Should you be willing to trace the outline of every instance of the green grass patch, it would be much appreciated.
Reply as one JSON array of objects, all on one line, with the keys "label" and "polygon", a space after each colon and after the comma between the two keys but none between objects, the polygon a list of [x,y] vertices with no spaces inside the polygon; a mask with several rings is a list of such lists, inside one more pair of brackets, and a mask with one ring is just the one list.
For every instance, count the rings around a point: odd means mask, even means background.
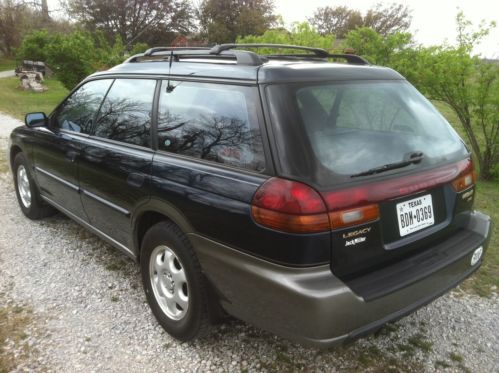
[{"label": "green grass patch", "polygon": [[445,361],[441,360],[437,360],[434,365],[437,370],[442,369],[448,368],[452,367],[452,365]]},{"label": "green grass patch", "polygon": [[470,278],[464,282],[461,286],[463,290],[477,294],[484,297],[489,297],[493,291],[498,292],[499,286],[499,181],[480,181],[477,186],[475,200],[475,209],[490,215],[493,221],[493,230],[488,249],[483,259],[481,268]]},{"label": "green grass patch", "polygon": [[7,58],[0,58],[0,71],[6,71],[13,70],[15,69],[17,64],[16,63],[15,59]]},{"label": "green grass patch", "polygon": [[433,346],[433,343],[427,340],[423,334],[419,333],[418,334],[411,336],[408,340],[409,344],[427,353],[431,351]]},{"label": "green grass patch", "polygon": [[0,155],[0,174],[9,172],[9,167],[7,159],[7,152],[3,150],[7,148],[7,143],[2,140],[0,140],[0,150],[1,148]]},{"label": "green grass patch", "polygon": [[449,354],[449,358],[453,361],[458,363],[462,363],[464,360],[463,356],[458,353],[452,352]]},{"label": "green grass patch", "polygon": [[17,77],[0,79],[0,111],[24,121],[25,114],[29,112],[36,112],[40,111],[44,112],[48,115],[62,99],[66,96],[68,92],[59,81],[52,79],[45,80],[44,84],[49,90],[39,93],[31,91],[25,91],[18,88],[19,84],[19,80]]},{"label": "green grass patch", "polygon": [[[25,332],[26,329],[32,321],[31,310],[25,307],[13,306],[5,303],[4,297],[0,295],[0,373],[7,373],[15,370],[20,360],[26,359],[31,353],[30,349],[26,341],[27,335]],[[20,351],[20,355],[14,357],[12,353],[5,349],[7,346],[12,344],[16,345],[16,350]]]}]

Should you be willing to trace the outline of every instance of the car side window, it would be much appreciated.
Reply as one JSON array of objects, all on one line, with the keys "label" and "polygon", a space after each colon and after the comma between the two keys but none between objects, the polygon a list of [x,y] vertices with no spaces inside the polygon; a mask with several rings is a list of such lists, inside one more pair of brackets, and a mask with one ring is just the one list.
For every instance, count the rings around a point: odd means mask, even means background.
[{"label": "car side window", "polygon": [[103,79],[101,80],[96,80],[85,83],[68,97],[58,109],[53,117],[51,125],[56,128],[81,133],[90,134],[95,116],[107,91],[113,80],[111,79]]},{"label": "car side window", "polygon": [[245,87],[207,83],[182,82],[178,81],[163,81],[160,97],[158,119],[158,146],[160,150],[258,171],[264,170],[265,165],[262,139],[257,116],[257,108],[258,102],[251,87]]},{"label": "car side window", "polygon": [[112,86],[107,95],[98,114],[98,118],[95,124],[94,136],[124,142],[126,143],[149,147],[151,142],[150,137],[150,131],[153,101],[156,84],[156,80],[128,79],[117,79]]}]

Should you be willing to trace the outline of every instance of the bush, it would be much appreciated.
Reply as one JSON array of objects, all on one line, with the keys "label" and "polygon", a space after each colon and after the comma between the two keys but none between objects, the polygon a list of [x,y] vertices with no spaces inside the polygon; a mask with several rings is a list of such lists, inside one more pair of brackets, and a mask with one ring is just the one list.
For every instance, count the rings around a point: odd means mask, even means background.
[{"label": "bush", "polygon": [[40,30],[29,34],[24,38],[22,43],[17,52],[17,57],[20,59],[24,59],[40,61],[47,61],[48,59],[47,49],[54,41],[55,36],[47,31],[45,30]]},{"label": "bush", "polygon": [[[54,70],[57,79],[61,81],[66,88],[70,90],[83,79],[93,72],[107,69],[124,61],[125,48],[121,39],[118,35],[113,45],[109,44],[101,32],[90,33],[83,31],[76,31],[66,34],[52,33],[42,30],[26,35],[17,53],[18,59],[24,59],[44,61]],[[138,50],[147,49],[147,45],[140,43],[134,47],[134,51]]]}]

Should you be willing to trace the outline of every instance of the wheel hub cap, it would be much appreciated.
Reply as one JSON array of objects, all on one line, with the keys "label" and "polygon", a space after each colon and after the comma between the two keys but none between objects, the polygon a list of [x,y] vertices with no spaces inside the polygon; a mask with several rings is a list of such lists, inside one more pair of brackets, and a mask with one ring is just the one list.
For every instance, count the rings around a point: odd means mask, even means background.
[{"label": "wheel hub cap", "polygon": [[19,195],[23,204],[25,208],[29,208],[31,204],[31,193],[29,180],[26,169],[23,165],[20,165],[17,170],[17,183]]},{"label": "wheel hub cap", "polygon": [[174,320],[180,320],[186,315],[189,305],[189,295],[187,278],[182,264],[176,254],[167,245],[162,245],[155,248],[151,254],[149,267],[150,279],[152,288],[155,298],[165,315]]}]

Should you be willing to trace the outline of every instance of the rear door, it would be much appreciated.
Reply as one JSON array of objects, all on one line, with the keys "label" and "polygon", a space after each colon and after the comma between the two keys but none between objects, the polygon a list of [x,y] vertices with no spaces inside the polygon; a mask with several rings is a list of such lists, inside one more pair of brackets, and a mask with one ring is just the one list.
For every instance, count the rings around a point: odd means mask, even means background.
[{"label": "rear door", "polygon": [[131,226],[130,217],[135,208],[149,198],[149,185],[153,154],[151,148],[151,126],[156,79],[116,79],[104,100],[94,125],[92,136],[86,139],[85,147],[80,160],[79,175],[82,203],[92,225],[124,246],[131,247]]},{"label": "rear door", "polygon": [[52,114],[50,118],[50,129],[40,127],[35,133],[34,150],[36,177],[43,195],[69,212],[84,220],[87,220],[80,201],[78,175],[78,158],[85,145],[85,140],[90,132],[94,118],[112,80],[105,79],[85,83],[67,98]]}]

